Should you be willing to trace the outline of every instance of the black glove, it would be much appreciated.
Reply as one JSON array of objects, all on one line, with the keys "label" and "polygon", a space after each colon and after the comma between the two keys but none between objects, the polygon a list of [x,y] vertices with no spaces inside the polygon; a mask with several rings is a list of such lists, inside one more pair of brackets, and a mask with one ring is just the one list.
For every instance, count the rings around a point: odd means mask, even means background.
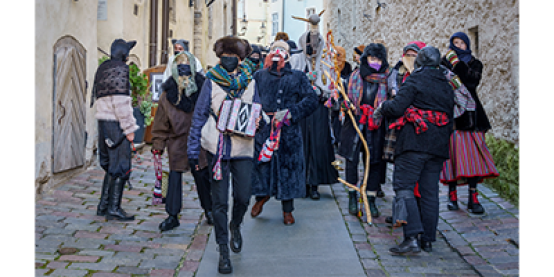
[{"label": "black glove", "polygon": [[194,171],[198,171],[197,166],[199,165],[199,161],[196,157],[196,159],[190,159],[188,160],[190,168]]}]

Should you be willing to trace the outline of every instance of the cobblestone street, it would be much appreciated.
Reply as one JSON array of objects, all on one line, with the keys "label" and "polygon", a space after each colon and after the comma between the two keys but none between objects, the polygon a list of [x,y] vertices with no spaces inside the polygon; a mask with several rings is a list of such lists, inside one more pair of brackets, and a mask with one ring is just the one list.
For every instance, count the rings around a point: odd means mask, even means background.
[{"label": "cobblestone street", "polygon": [[[164,205],[152,206],[151,200],[155,177],[149,146],[145,147],[140,155],[142,163],[134,165],[131,181],[133,190],[125,190],[122,207],[130,214],[136,215],[136,220],[131,222],[106,221],[103,217],[95,216],[104,172],[100,169],[91,169],[66,182],[36,202],[35,239],[35,260],[36,276],[194,276],[200,265],[212,228],[206,222],[198,200],[195,186],[191,174],[184,174],[183,185],[184,200],[180,227],[168,232],[160,233],[157,226],[166,216]],[[345,187],[340,184],[332,185],[332,192],[358,255],[361,264],[368,276],[519,276],[519,251],[517,245],[519,241],[519,211],[492,191],[483,186],[479,186],[481,202],[487,211],[483,216],[470,215],[466,210],[467,190],[459,189],[460,210],[453,212],[446,209],[447,187],[441,185],[439,235],[431,253],[422,252],[416,255],[404,256],[392,255],[387,249],[401,240],[401,229],[392,230],[383,220],[390,214],[393,195],[389,171],[389,179],[383,187],[386,197],[376,200],[382,214],[372,227],[347,213],[348,197]],[[167,156],[163,155],[164,166],[167,166]]]}]

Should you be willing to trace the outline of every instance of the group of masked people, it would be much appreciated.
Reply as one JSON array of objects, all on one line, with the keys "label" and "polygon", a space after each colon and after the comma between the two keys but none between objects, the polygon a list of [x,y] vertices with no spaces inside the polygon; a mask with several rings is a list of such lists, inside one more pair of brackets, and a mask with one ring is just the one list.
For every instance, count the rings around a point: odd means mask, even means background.
[{"label": "group of masked people", "polygon": [[[260,47],[240,38],[229,36],[218,39],[212,48],[220,62],[205,73],[197,58],[188,51],[188,43],[182,39],[173,41],[175,52],[168,63],[152,131],[152,154],[160,155],[167,149],[170,169],[165,209],[169,216],[158,227],[163,232],[179,226],[179,215],[182,205],[182,173],[190,170],[193,175],[201,204],[209,225],[213,223],[219,254],[218,272],[232,273],[229,249],[238,254],[242,249],[241,226],[252,196],[256,198],[251,210],[251,217],[258,217],[271,197],[281,201],[284,225],[294,224],[294,198],[319,199],[318,185],[337,183],[338,173],[331,163],[335,160],[335,149],[346,161],[346,182],[359,185],[358,166],[361,154],[365,157],[360,138],[353,125],[358,126],[369,146],[369,175],[367,189],[371,215],[377,217],[376,197],[384,196],[380,185],[384,183],[387,162],[394,162],[393,184],[396,195],[393,205],[393,213],[388,222],[404,228],[405,241],[389,250],[396,253],[431,251],[431,242],[435,241],[438,218],[438,180],[449,186],[449,209],[457,210],[456,186],[469,184],[468,211],[475,213],[485,212],[478,201],[476,187],[481,179],[499,176],[484,141],[484,133],[491,128],[476,92],[483,66],[471,53],[469,40],[464,33],[455,33],[450,40],[450,49],[442,59],[439,50],[416,41],[404,47],[402,60],[391,69],[387,61],[387,50],[381,42],[355,48],[357,66],[353,68],[346,60],[346,50],[336,47],[341,80],[347,90],[348,99],[334,99],[332,80],[327,79],[325,63],[323,59],[324,37],[310,29],[299,38],[299,47],[289,38],[276,39],[265,54]],[[135,220],[121,208],[122,188],[130,176],[133,133],[138,128],[132,114],[127,61],[129,52],[135,43],[117,39],[111,46],[111,59],[101,64],[96,74],[93,95],[97,105],[100,165],[106,172],[97,213],[109,219]],[[237,99],[248,104],[261,104],[261,114],[256,120],[256,135],[252,137],[221,131],[217,127],[223,101]],[[350,190],[349,213],[357,214],[357,191]],[[385,138],[393,130],[396,144],[393,151],[387,151]],[[354,122],[343,114],[346,108],[355,111]],[[229,184],[232,188],[233,204],[229,221]]]},{"label": "group of masked people", "polygon": [[[343,109],[353,109],[356,123],[348,117],[343,117],[338,152],[346,161],[346,181],[352,184],[358,184],[358,166],[361,147],[360,139],[354,127],[358,126],[368,145],[370,157],[367,184],[368,202],[372,218],[380,215],[375,203],[375,197],[380,196],[380,184],[384,183],[387,162],[394,163],[393,186],[395,196],[392,206],[392,215],[384,220],[396,227],[403,227],[404,241],[389,250],[399,254],[432,250],[432,244],[435,240],[439,214],[439,181],[449,187],[448,210],[458,210],[457,186],[469,185],[467,211],[476,214],[484,214],[484,209],[478,199],[477,184],[484,179],[498,177],[498,172],[485,142],[485,134],[491,126],[476,91],[481,80],[483,64],[472,55],[469,37],[461,31],[451,35],[449,48],[442,58],[439,50],[420,41],[409,42],[404,48],[402,58],[395,66],[389,67],[387,60],[387,51],[382,43],[373,43],[353,49],[357,66],[348,79],[348,101],[341,100]],[[357,191],[349,189],[349,212],[354,215],[358,213]],[[362,152],[364,161],[367,153]]]}]

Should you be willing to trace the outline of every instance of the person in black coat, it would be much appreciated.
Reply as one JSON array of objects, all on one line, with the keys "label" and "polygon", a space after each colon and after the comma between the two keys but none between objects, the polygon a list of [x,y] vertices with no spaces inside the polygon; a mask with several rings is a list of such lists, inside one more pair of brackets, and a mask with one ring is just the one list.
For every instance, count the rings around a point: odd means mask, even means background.
[{"label": "person in black coat", "polygon": [[[291,69],[284,56],[288,56],[288,45],[282,41],[277,41],[272,46],[271,51],[266,60],[266,68],[257,72],[253,77],[260,93],[260,99],[263,111],[267,116],[268,122],[255,135],[254,168],[252,175],[252,194],[256,196],[256,202],[251,209],[251,217],[257,217],[262,211],[263,205],[273,196],[282,203],[282,208],[285,226],[294,224],[295,220],[292,215],[294,198],[302,198],[306,195],[305,184],[306,180],[302,136],[299,121],[312,113],[317,107],[318,99],[307,77],[303,72]],[[290,118],[288,124],[281,125],[278,149],[274,151],[270,160],[266,162],[258,160],[264,144],[276,128],[275,124],[282,120],[287,111]],[[278,54],[276,50],[280,50],[283,55]]]},{"label": "person in black coat", "polygon": [[[356,109],[356,122],[364,136],[370,150],[370,163],[367,187],[370,211],[372,217],[379,217],[379,211],[375,203],[377,192],[380,188],[380,184],[386,172],[386,163],[381,159],[385,140],[385,119],[371,126],[369,120],[362,120],[371,117],[373,108],[376,108],[389,97],[387,82],[389,63],[388,65],[386,49],[381,43],[371,43],[365,48],[361,60],[360,69],[355,71],[350,78],[348,88],[348,96]],[[347,182],[354,185],[358,184],[358,173],[359,153],[363,152],[365,164],[365,152],[360,138],[350,118],[346,116],[342,128],[338,154],[346,159],[345,177]],[[351,188],[349,192],[349,212],[354,215],[358,212],[356,204],[357,192]]]},{"label": "person in black coat", "polygon": [[469,194],[467,207],[469,212],[477,214],[484,214],[484,209],[477,199],[477,183],[486,178],[493,178],[499,175],[491,155],[488,150],[485,140],[485,133],[491,129],[491,125],[477,94],[476,90],[482,76],[483,64],[471,54],[469,37],[463,32],[457,32],[450,37],[450,49],[442,59],[442,64],[456,74],[469,91],[475,103],[475,111],[467,111],[455,120],[455,131],[451,139],[451,157],[445,164],[440,180],[444,184],[449,186],[449,210],[458,210],[457,197],[457,186],[469,184]]},{"label": "person in black coat", "polygon": [[[394,100],[385,101],[375,112],[376,116],[382,115],[398,119],[390,126],[398,129],[395,153],[395,169],[393,177],[393,185],[396,195],[393,205],[393,221],[396,226],[404,225],[404,241],[399,245],[391,248],[390,251],[396,253],[419,252],[421,248],[418,235],[424,233],[423,225],[434,226],[435,231],[438,223],[439,210],[438,187],[439,175],[444,162],[449,156],[449,140],[453,127],[454,92],[447,79],[439,68],[440,60],[440,51],[433,47],[424,47],[418,54],[415,64],[416,69],[400,88]],[[414,189],[417,182],[421,193],[421,216],[414,195]],[[424,246],[436,240],[434,231],[429,237],[422,236],[421,241]]]}]

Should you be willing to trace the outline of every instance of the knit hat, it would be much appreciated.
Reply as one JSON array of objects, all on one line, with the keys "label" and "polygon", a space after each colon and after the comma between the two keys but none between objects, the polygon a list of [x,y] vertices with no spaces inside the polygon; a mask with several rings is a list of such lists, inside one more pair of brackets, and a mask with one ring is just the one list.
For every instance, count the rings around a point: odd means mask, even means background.
[{"label": "knit hat", "polygon": [[213,49],[219,59],[223,54],[235,54],[239,56],[242,61],[252,52],[252,48],[248,42],[249,41],[232,36],[226,36],[217,40],[214,45]]},{"label": "knit hat", "polygon": [[412,50],[416,52],[416,53],[420,51],[422,48],[426,46],[426,44],[420,41],[411,41],[413,42],[409,42],[403,49],[403,56],[405,55],[408,50]]},{"label": "knit hat", "polygon": [[182,39],[176,40],[178,39],[172,39],[172,43],[173,45],[178,44],[182,46],[184,50],[185,51],[189,51],[189,41],[187,40]]}]

